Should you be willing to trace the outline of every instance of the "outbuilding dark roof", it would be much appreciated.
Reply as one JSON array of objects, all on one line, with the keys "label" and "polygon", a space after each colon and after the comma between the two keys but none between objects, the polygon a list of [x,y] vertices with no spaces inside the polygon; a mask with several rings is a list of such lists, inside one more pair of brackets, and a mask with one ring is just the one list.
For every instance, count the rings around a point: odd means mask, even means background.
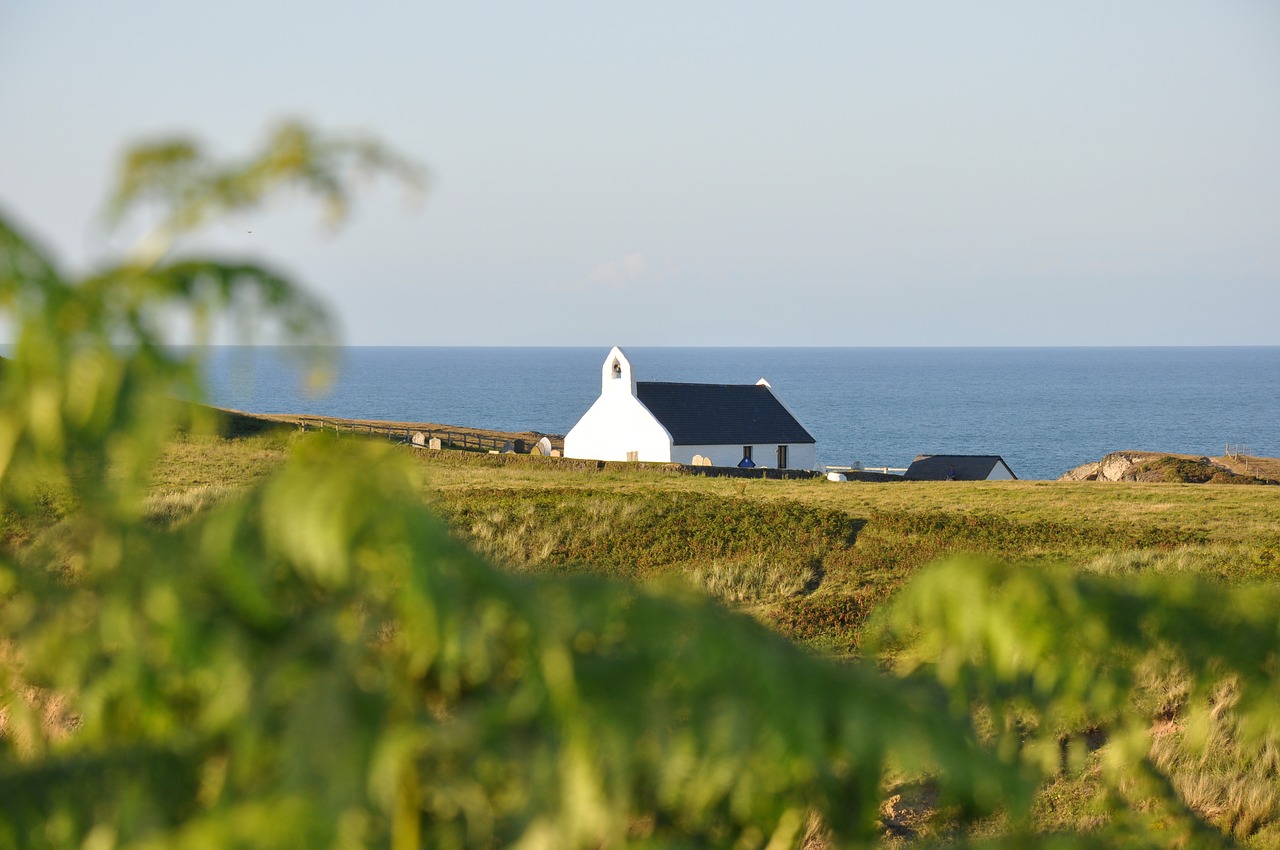
[{"label": "outbuilding dark roof", "polygon": [[1003,460],[1001,456],[963,455],[919,455],[911,464],[904,474],[904,479],[915,480],[956,480],[967,481],[986,480],[998,464],[1004,465],[1011,475],[1016,476]]},{"label": "outbuilding dark roof", "polygon": [[764,384],[738,385],[659,382],[636,382],[637,398],[671,434],[674,445],[785,444],[814,444],[815,440]]}]

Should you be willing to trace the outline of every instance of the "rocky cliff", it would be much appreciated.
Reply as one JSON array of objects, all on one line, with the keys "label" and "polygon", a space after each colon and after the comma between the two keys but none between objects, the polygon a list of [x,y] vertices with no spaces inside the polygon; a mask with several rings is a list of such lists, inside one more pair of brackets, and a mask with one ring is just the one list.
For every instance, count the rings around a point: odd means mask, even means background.
[{"label": "rocky cliff", "polygon": [[1059,479],[1063,481],[1127,481],[1193,483],[1270,484],[1277,481],[1250,474],[1240,474],[1218,459],[1142,451],[1123,451],[1106,454],[1101,460],[1082,464],[1063,474]]},{"label": "rocky cliff", "polygon": [[1107,454],[1100,461],[1092,461],[1073,468],[1062,475],[1058,480],[1069,481],[1117,481],[1124,480],[1124,475],[1138,465],[1160,455],[1156,453],[1135,451],[1121,451]]}]

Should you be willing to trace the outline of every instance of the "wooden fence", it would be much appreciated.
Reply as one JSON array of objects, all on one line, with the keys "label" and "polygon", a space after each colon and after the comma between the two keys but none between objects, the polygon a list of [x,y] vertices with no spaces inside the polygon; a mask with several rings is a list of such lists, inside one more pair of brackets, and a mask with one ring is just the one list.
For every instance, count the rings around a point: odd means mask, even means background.
[{"label": "wooden fence", "polygon": [[[477,451],[513,451],[524,454],[530,451],[534,443],[523,439],[513,439],[464,431],[440,430],[366,423],[344,422],[315,417],[302,417],[297,420],[299,427],[306,431],[330,431],[340,438],[344,436],[363,436],[369,438],[384,438],[390,442],[426,448],[432,438],[438,438],[445,449]],[[421,444],[415,443],[413,437],[420,432],[423,436]]]}]

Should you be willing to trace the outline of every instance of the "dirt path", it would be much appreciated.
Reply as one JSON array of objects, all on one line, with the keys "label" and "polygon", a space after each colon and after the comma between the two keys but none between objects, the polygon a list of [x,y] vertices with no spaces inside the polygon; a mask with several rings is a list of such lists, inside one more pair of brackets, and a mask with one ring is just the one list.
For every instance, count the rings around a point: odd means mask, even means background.
[{"label": "dirt path", "polygon": [[1280,480],[1280,458],[1259,457],[1244,455],[1213,457],[1212,461],[1226,467],[1236,473],[1274,480]]}]

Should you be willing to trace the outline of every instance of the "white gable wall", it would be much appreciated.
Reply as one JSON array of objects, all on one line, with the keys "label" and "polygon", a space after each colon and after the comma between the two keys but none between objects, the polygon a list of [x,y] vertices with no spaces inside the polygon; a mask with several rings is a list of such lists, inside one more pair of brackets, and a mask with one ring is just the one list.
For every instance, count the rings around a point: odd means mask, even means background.
[{"label": "white gable wall", "polygon": [[1015,477],[1007,465],[1002,461],[997,461],[989,475],[987,476],[986,480],[1015,480]]},{"label": "white gable wall", "polygon": [[603,363],[601,376],[602,394],[565,437],[564,457],[616,461],[627,461],[629,452],[635,452],[637,461],[671,462],[672,437],[636,397],[635,381],[629,361],[621,350],[615,346]]},{"label": "white gable wall", "polygon": [[628,452],[637,452],[637,461],[669,462],[671,458],[671,438],[668,432],[636,398],[627,394],[603,394],[565,437],[564,457],[617,461],[626,461]]}]

